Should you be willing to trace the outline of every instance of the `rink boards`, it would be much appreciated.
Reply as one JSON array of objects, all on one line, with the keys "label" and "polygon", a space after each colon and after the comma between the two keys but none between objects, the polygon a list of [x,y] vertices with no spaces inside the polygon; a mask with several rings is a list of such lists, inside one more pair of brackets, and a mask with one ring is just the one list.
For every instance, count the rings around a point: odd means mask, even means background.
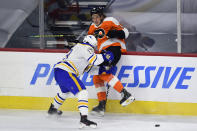
[{"label": "rink boards", "polygon": [[[197,87],[196,89],[197,77],[196,69],[197,63],[197,57],[165,56],[156,56],[134,55],[123,55],[117,66],[116,76],[120,79],[126,89],[134,95],[136,99],[135,102],[126,107],[121,107],[118,102],[121,98],[120,94],[116,92],[113,88],[110,87],[106,111],[108,112],[126,113],[149,114],[178,115],[197,115]],[[21,109],[28,109],[47,110],[53,98],[59,90],[58,86],[54,80],[53,71],[54,64],[62,59],[65,54],[63,53],[52,53],[30,52],[17,52],[1,51],[0,54],[1,65],[0,72],[0,108]],[[80,77],[86,86],[89,92],[89,105],[90,109],[97,104],[96,93],[91,77],[93,76],[86,74]],[[63,105],[61,109],[71,111],[77,111],[77,101],[72,94]]]}]

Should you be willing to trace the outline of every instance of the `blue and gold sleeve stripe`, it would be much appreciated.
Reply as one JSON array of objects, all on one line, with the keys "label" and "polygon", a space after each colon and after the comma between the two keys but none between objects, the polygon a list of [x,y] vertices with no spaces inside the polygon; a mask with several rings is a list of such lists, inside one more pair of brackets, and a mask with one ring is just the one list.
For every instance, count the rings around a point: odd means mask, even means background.
[{"label": "blue and gold sleeve stripe", "polygon": [[95,62],[97,58],[96,54],[93,55],[88,58],[89,63],[93,65],[94,65],[94,61]]}]

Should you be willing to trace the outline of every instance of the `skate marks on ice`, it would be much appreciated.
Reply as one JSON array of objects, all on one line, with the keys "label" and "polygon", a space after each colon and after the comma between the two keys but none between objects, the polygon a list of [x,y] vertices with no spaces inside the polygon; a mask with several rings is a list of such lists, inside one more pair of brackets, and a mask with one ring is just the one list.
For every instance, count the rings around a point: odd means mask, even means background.
[{"label": "skate marks on ice", "polygon": [[[83,130],[107,131],[111,130],[118,131],[122,130],[123,131],[177,131],[175,130],[182,131],[197,131],[197,117],[185,116],[171,116],[149,115],[143,115],[125,114],[121,114],[105,113],[104,117],[98,117],[89,115],[89,119],[95,121],[98,125],[96,129],[88,128]],[[21,110],[6,110],[0,109],[0,130],[5,131],[63,131],[67,130],[72,131],[79,131],[79,124],[80,118],[79,113],[75,112],[63,112],[62,116],[58,117],[50,117],[47,115],[47,111],[43,111]]]}]

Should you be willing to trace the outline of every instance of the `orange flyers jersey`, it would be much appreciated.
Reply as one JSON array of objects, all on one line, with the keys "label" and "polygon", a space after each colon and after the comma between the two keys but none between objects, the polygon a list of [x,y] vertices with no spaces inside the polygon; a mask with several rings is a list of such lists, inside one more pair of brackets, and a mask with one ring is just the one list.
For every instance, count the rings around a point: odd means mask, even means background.
[{"label": "orange flyers jersey", "polygon": [[101,51],[101,50],[105,49],[111,46],[120,46],[121,48],[121,53],[126,52],[126,47],[124,39],[113,38],[109,38],[106,36],[110,29],[111,30],[121,30],[125,27],[122,27],[116,19],[112,17],[106,17],[103,21],[99,26],[96,26],[93,22],[89,28],[88,34],[91,35],[95,35],[97,37],[98,43],[97,48],[100,53]]}]

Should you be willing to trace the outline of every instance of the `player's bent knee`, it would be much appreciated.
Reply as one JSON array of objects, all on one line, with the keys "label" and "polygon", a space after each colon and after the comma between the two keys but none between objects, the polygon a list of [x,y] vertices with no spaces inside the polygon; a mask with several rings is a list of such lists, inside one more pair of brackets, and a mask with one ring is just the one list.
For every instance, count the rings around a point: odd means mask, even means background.
[{"label": "player's bent knee", "polygon": [[69,92],[65,93],[58,93],[59,97],[65,99],[68,97],[69,97],[70,92],[69,94]]}]

